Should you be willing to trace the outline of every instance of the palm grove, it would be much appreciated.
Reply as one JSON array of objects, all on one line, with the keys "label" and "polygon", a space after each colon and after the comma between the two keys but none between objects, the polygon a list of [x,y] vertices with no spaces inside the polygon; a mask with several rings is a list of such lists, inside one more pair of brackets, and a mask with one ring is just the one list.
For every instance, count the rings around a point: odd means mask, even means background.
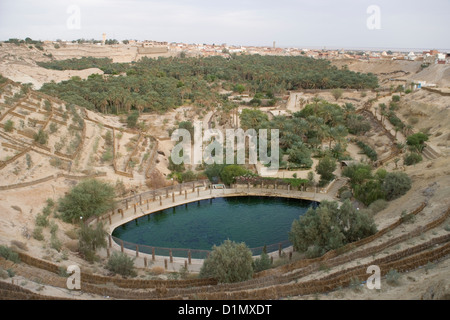
[{"label": "palm grove", "polygon": [[163,112],[188,102],[204,108],[215,107],[220,103],[226,103],[218,92],[223,89],[239,92],[247,91],[254,95],[263,94],[272,97],[276,94],[282,94],[289,90],[346,88],[351,89],[372,89],[378,87],[377,78],[372,74],[362,74],[331,66],[328,61],[302,57],[273,57],[256,55],[254,56],[232,56],[228,60],[221,57],[195,58],[161,58],[155,59],[145,58],[129,64],[114,63],[109,59],[83,58],[38,63],[43,67],[60,70],[81,69],[98,67],[108,76],[92,75],[85,80],[75,77],[70,80],[59,83],[47,83],[41,88],[43,92],[57,96],[67,101],[89,109],[105,113],[127,113],[131,110]]},{"label": "palm grove", "polygon": [[[104,113],[133,115],[129,122],[135,123],[140,112],[157,112],[162,113],[187,103],[204,110],[215,108],[228,112],[239,105],[219,92],[225,90],[241,93],[245,91],[253,95],[252,105],[261,105],[260,96],[274,101],[277,95],[283,94],[290,90],[347,88],[352,89],[373,89],[378,86],[377,79],[373,74],[362,74],[332,67],[328,61],[298,57],[239,56],[233,55],[227,60],[220,57],[198,58],[174,58],[144,59],[128,64],[113,63],[108,59],[85,58],[39,63],[43,67],[60,70],[99,67],[106,75],[91,75],[85,80],[76,77],[60,83],[46,83],[41,90],[76,105]],[[271,120],[260,110],[250,108],[243,111],[240,117],[242,129],[280,129],[280,168],[311,169],[314,157],[320,159],[315,171],[320,175],[319,185],[324,186],[333,179],[337,160],[350,159],[346,151],[348,134],[361,135],[370,130],[370,123],[357,113],[352,103],[342,106],[315,98],[312,103],[290,117],[276,116]],[[316,209],[312,209],[293,223],[289,237],[295,248],[309,257],[314,257],[375,233],[376,229],[372,216],[386,204],[382,201],[395,199],[410,189],[410,180],[406,175],[379,171],[373,174],[370,164],[359,164],[349,168],[343,173],[351,179],[351,188],[340,192],[348,198],[354,197],[369,208],[365,211],[357,211],[347,199],[339,208],[337,202],[324,202]],[[250,278],[255,271],[263,270],[271,266],[267,254],[254,261],[245,244],[238,244],[227,241],[221,246],[214,247],[211,255],[205,261],[200,276],[217,278],[221,282],[235,282]],[[88,212],[90,216],[98,216],[106,211],[114,196],[110,187],[100,188],[91,181],[77,187],[57,204],[62,220],[73,222],[79,219],[81,212]],[[204,172],[209,178],[218,176],[232,184],[237,177],[250,173],[243,168],[231,165],[204,166]],[[91,259],[96,247],[106,245],[101,240],[103,234],[101,230],[82,227],[79,238],[88,243],[80,244],[85,256]],[[125,264],[130,267],[130,261],[121,257],[116,257],[124,260],[119,265],[119,269]],[[176,173],[185,171],[183,166],[170,168]],[[91,196],[85,196],[86,188],[94,188]],[[373,154],[373,150],[363,148],[364,152]],[[189,122],[179,125],[190,127]],[[312,176],[308,183],[314,183]]]}]

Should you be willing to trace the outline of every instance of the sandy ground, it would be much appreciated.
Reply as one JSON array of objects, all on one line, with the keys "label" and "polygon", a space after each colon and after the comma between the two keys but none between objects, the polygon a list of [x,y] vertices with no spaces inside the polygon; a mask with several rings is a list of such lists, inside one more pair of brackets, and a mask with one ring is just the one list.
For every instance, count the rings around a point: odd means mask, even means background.
[{"label": "sandy ground", "polygon": [[171,56],[176,55],[175,51],[162,54],[138,54],[137,47],[121,45],[115,46],[101,46],[85,44],[83,45],[70,45],[57,49],[52,45],[44,45],[44,52],[32,47],[31,49],[24,45],[18,46],[11,44],[3,43],[0,49],[0,74],[14,81],[24,83],[32,83],[34,89],[38,90],[44,83],[53,81],[58,82],[69,79],[75,75],[85,80],[90,74],[104,74],[99,68],[92,68],[78,71],[70,70],[61,71],[44,69],[36,65],[36,61],[49,61],[52,59],[60,60],[84,57],[110,58],[115,62],[122,62],[127,63],[138,60],[144,56],[149,57],[156,58],[160,56]]},{"label": "sandy ground", "polygon": [[[448,158],[450,143],[449,98],[423,91],[419,91],[403,96],[398,113],[402,120],[413,123],[414,130],[430,132],[430,142],[443,155],[435,160],[426,159],[418,165],[404,168],[413,180],[413,188],[403,197],[390,203],[389,207],[375,216],[377,226],[381,228],[393,222],[405,208],[412,209],[423,197],[421,192],[432,183],[437,182],[439,186],[433,196],[433,202],[417,220],[415,224],[425,223],[440,213],[450,205],[448,197],[450,193],[450,162]],[[60,260],[62,253],[51,248],[49,244],[50,234],[47,227],[44,231],[45,242],[37,241],[30,236],[35,226],[35,218],[45,205],[45,200],[49,198],[57,200],[77,182],[61,178],[34,186],[0,192],[0,244],[10,245],[13,240],[19,241],[25,244],[29,254],[52,261]],[[393,288],[384,284],[381,291],[376,292],[364,290],[358,294],[350,289],[327,295],[318,295],[319,299],[359,299],[400,298],[413,299],[420,298],[420,294],[427,291],[429,287],[448,278],[449,272],[449,263],[447,259],[426,273],[421,269],[403,277],[401,286]],[[143,175],[134,170],[135,178],[131,179],[115,175],[110,163],[102,163],[100,158],[104,150],[104,137],[107,130],[91,123],[87,125],[85,144],[81,156],[73,168],[75,174],[98,170],[108,173],[104,180],[113,183],[119,180],[124,182],[126,188],[141,191],[145,190]],[[148,127],[148,133],[158,140],[158,153],[156,169],[165,175],[171,173],[167,168],[169,155],[174,143],[170,139],[167,130],[176,126],[176,122],[186,119],[193,120],[202,120],[192,107],[186,106],[169,112],[163,116],[158,114],[143,115],[142,119]],[[36,152],[31,152],[33,168],[28,170],[24,156],[1,170],[2,185],[34,180],[62,171],[50,166],[48,157]],[[0,51],[0,73],[8,77],[11,72],[13,80],[36,73],[33,79],[36,85],[54,77],[61,79],[67,76],[53,72],[40,74],[33,70],[33,59],[43,59],[40,52],[34,52],[22,60],[17,56],[8,55],[3,47]],[[304,104],[317,96],[334,102],[330,92],[324,92],[319,94],[303,93],[296,93],[286,107],[282,106],[282,110],[297,111],[302,108],[300,99],[304,99]],[[75,262],[83,264],[82,260],[66,248],[71,240],[67,234],[73,227],[63,223],[58,219],[51,217],[51,221],[59,225],[58,236],[69,254],[65,263]],[[404,70],[411,73],[417,71],[417,66],[408,62],[397,64],[391,63],[383,65],[381,70],[374,64],[364,70],[365,65],[354,64],[349,67],[364,71],[375,69],[381,72]],[[352,102],[359,108],[369,99],[373,97],[370,91],[364,98],[360,92],[348,91],[336,103]],[[89,117],[118,128],[123,126],[118,117],[101,115],[89,112]],[[380,143],[380,153],[389,141],[386,137],[372,135],[373,141]],[[353,158],[360,158],[359,151],[355,145],[350,144],[348,150]],[[45,293],[66,296],[56,290],[49,288]],[[1,147],[5,154],[11,156],[17,152]],[[298,177],[306,177],[308,171],[298,171]],[[97,151],[94,153],[94,146],[99,136]],[[94,267],[102,271],[100,264]],[[443,72],[442,77],[447,78],[447,74]],[[388,168],[392,170],[394,165],[390,164]],[[295,172],[289,171],[290,176]],[[139,156],[144,156],[140,151]]]}]

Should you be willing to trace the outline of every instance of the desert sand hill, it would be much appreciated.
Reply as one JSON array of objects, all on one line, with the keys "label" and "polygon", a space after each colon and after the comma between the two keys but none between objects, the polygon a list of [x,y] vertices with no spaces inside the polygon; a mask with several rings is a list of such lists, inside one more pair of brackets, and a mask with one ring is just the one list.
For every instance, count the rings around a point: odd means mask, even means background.
[{"label": "desert sand hill", "polygon": [[365,61],[349,59],[331,61],[333,65],[340,67],[347,65],[350,71],[367,73],[371,72],[378,76],[381,82],[387,81],[389,79],[395,79],[413,81],[426,81],[435,84],[439,87],[450,87],[450,65],[431,65],[426,68],[421,68],[422,62],[420,61],[413,61],[399,60],[395,61],[391,60],[377,60]]},{"label": "desert sand hill", "polygon": [[36,65],[35,61],[49,61],[52,59],[60,60],[85,57],[109,58],[116,62],[121,62],[125,63],[139,60],[143,57],[149,57],[153,58],[161,56],[171,56],[176,53],[170,52],[158,54],[139,54],[136,46],[126,45],[102,46],[87,44],[77,44],[63,45],[57,49],[52,44],[43,46],[44,51],[40,51],[34,47],[30,48],[25,45],[18,46],[14,44],[3,43],[0,49],[0,73],[14,81],[25,83],[32,83],[35,90],[38,90],[44,83],[53,81],[58,82],[69,79],[75,75],[83,79],[94,73],[103,74],[100,69],[94,68],[77,71],[73,70],[59,71],[42,68]]}]

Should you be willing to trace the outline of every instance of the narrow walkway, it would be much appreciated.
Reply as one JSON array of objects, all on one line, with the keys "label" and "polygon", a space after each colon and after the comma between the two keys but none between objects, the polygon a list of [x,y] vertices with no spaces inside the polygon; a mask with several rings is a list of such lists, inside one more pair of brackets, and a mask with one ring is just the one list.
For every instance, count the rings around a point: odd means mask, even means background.
[{"label": "narrow walkway", "polygon": [[[268,196],[294,198],[302,199],[320,202],[324,200],[334,201],[335,199],[330,195],[321,193],[297,191],[282,189],[268,189],[240,187],[225,189],[211,189],[208,187],[200,187],[195,191],[185,189],[181,192],[177,191],[169,193],[168,196],[158,196],[153,202],[153,199],[148,199],[139,203],[130,203],[128,208],[123,210],[123,216],[120,212],[106,218],[106,230],[110,236],[114,229],[123,224],[143,216],[162,210],[187,203],[214,198],[221,197],[244,196],[248,195],[257,196]],[[156,266],[162,267],[169,271],[173,271],[178,272],[187,263],[188,259],[174,256],[171,263],[168,256],[155,256],[154,261],[151,255],[124,248],[111,239],[109,249],[99,250],[100,256],[107,257],[108,252],[122,251],[135,259],[135,266],[139,268],[145,268],[145,262],[147,262],[147,268],[152,268]],[[191,264],[187,265],[189,271],[194,272],[199,272],[203,263],[203,259],[191,259]],[[283,249],[283,251],[292,251],[292,247]],[[278,256],[278,251],[271,254],[275,257]]]}]

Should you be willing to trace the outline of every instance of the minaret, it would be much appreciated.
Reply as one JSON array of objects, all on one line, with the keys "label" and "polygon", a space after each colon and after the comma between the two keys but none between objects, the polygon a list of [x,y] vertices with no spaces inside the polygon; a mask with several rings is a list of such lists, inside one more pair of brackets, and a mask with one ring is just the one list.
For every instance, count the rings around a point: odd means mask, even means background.
[{"label": "minaret", "polygon": [[102,36],[103,37],[102,40],[102,45],[105,45],[106,39],[106,33],[103,33]]},{"label": "minaret", "polygon": [[273,49],[276,49],[276,43],[277,42],[273,41]]}]

